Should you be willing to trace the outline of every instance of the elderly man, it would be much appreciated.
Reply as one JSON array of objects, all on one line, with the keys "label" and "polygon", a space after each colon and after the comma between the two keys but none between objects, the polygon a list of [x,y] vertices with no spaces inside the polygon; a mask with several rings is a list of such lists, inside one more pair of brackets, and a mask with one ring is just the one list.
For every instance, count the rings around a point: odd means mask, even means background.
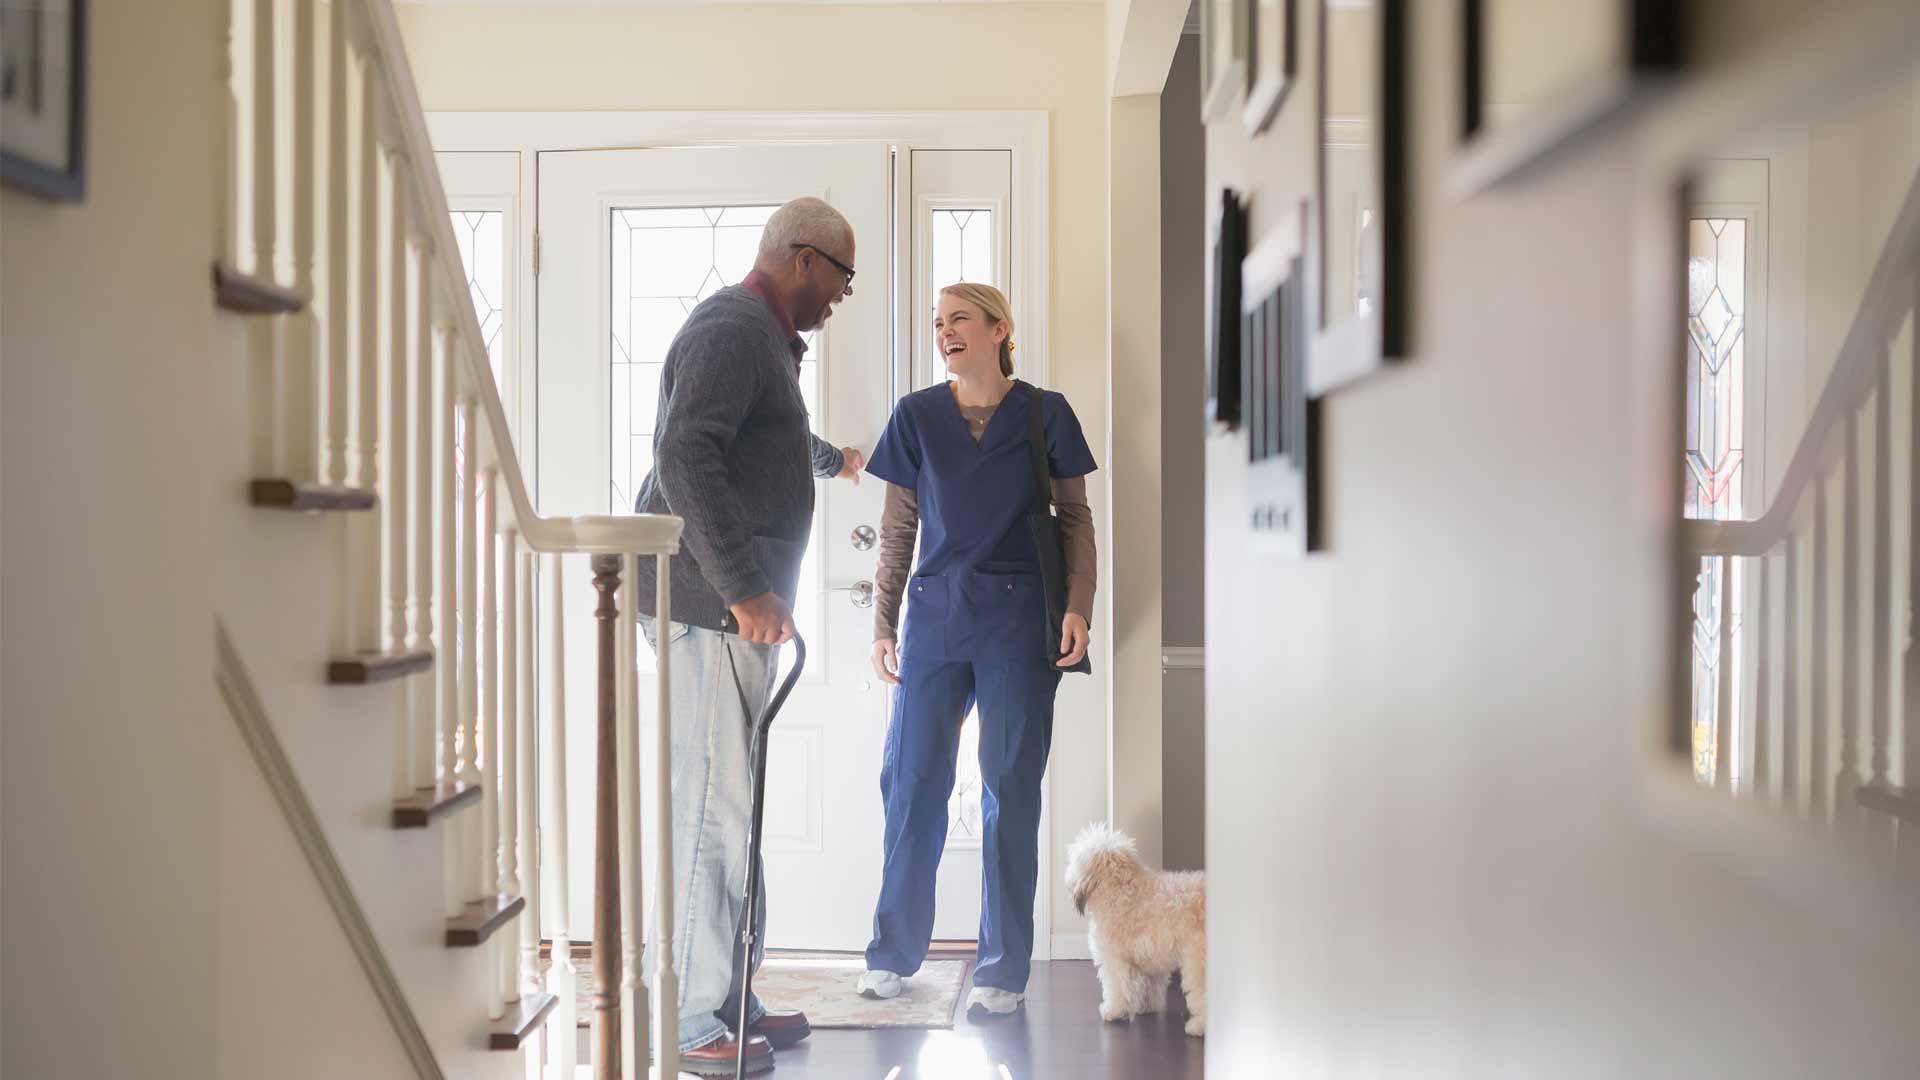
[{"label": "elderly man", "polygon": [[[791,610],[814,510],[813,476],[857,478],[864,461],[856,449],[837,450],[811,434],[798,378],[804,333],[820,327],[852,290],[856,241],[843,215],[817,198],[790,201],[768,218],[753,271],[737,286],[725,288],[696,307],[668,349],[662,374],[653,471],[641,485],[636,510],[684,518],[682,553],[672,561],[672,724],[672,780],[676,954],[680,971],[679,1038],[683,1070],[730,1076],[739,1038],[746,1038],[751,1071],[772,1068],[773,1050],[803,1040],[811,1031],[803,1014],[770,1014],[751,1001],[744,1031],[738,1021],[737,944],[744,915],[742,889],[747,857],[750,724],[772,695],[779,647],[795,634]],[[652,618],[654,563],[642,559],[637,591],[645,634],[651,643],[663,629]],[[754,912],[754,967],[760,963],[765,890]]]}]

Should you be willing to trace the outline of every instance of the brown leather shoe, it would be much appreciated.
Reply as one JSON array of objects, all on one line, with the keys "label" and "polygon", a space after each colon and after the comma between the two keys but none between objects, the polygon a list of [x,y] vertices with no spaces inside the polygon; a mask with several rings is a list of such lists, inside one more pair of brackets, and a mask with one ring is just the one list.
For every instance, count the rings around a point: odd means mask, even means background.
[{"label": "brown leather shoe", "polygon": [[775,1049],[786,1049],[806,1039],[811,1033],[810,1023],[803,1012],[776,1013],[768,1011],[761,1019],[750,1025],[749,1036],[764,1038]]},{"label": "brown leather shoe", "polygon": [[[733,1076],[738,1052],[738,1042],[734,1036],[728,1035],[695,1050],[684,1052],[679,1055],[680,1070],[698,1075],[729,1077]],[[765,1038],[750,1036],[747,1043],[746,1071],[749,1075],[773,1070],[774,1060],[771,1044]]]}]

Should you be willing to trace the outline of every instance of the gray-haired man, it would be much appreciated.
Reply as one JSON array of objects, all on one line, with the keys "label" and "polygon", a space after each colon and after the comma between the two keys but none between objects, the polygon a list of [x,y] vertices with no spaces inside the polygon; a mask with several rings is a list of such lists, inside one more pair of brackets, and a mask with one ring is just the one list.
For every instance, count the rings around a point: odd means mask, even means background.
[{"label": "gray-haired man", "polygon": [[[741,926],[749,812],[749,724],[772,695],[779,649],[795,633],[791,610],[814,509],[813,476],[857,478],[864,461],[856,449],[838,450],[812,435],[798,380],[804,333],[820,327],[853,289],[855,245],[850,224],[820,199],[801,198],[783,205],[767,221],[753,272],[740,285],[723,289],[695,308],[669,348],[663,367],[652,471],[641,485],[636,510],[683,517],[682,553],[672,560],[672,779],[676,956],[680,973],[679,1034],[683,1070],[731,1076],[738,1038],[747,1037],[750,1071],[772,1068],[772,1049],[803,1040],[811,1030],[802,1014],[770,1014],[752,1001],[745,1033],[739,1033],[736,956]],[[642,559],[637,591],[646,638],[655,643],[653,561]],[[756,969],[761,959],[765,896],[754,911]]]}]

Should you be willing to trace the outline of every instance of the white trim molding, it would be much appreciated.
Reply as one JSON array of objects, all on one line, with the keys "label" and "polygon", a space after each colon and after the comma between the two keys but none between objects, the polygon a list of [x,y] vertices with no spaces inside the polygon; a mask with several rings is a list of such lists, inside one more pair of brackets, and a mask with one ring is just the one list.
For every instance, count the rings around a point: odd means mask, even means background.
[{"label": "white trim molding", "polygon": [[1178,670],[1200,670],[1205,668],[1205,646],[1163,646],[1163,673]]}]

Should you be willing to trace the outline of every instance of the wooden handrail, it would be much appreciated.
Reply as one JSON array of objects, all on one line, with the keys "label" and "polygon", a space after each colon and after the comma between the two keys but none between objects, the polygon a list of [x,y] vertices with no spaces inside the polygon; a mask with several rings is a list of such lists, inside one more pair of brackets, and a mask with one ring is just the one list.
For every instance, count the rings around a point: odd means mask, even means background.
[{"label": "wooden handrail", "polygon": [[1863,406],[1877,383],[1879,370],[1890,362],[1889,345],[1900,324],[1914,304],[1916,270],[1920,268],[1920,178],[1917,174],[1905,197],[1826,384],[1775,496],[1760,518],[1743,521],[1687,520],[1681,524],[1682,544],[1690,555],[1758,556],[1769,552],[1784,538],[1810,480],[1820,470],[1834,428],[1844,417]]},{"label": "wooden handrail", "polygon": [[474,440],[480,467],[494,467],[504,496],[502,524],[517,529],[524,542],[536,552],[608,554],[676,554],[683,521],[668,515],[544,517],[534,511],[491,368],[478,318],[463,283],[467,280],[448,212],[448,202],[437,168],[426,167],[436,159],[392,4],[384,0],[357,0],[372,48],[379,57],[378,67],[396,136],[405,156],[419,166],[410,170],[406,188],[414,220],[425,223],[431,237],[434,286],[440,295],[439,310],[455,321],[452,337],[463,384],[478,404],[480,437]]}]

